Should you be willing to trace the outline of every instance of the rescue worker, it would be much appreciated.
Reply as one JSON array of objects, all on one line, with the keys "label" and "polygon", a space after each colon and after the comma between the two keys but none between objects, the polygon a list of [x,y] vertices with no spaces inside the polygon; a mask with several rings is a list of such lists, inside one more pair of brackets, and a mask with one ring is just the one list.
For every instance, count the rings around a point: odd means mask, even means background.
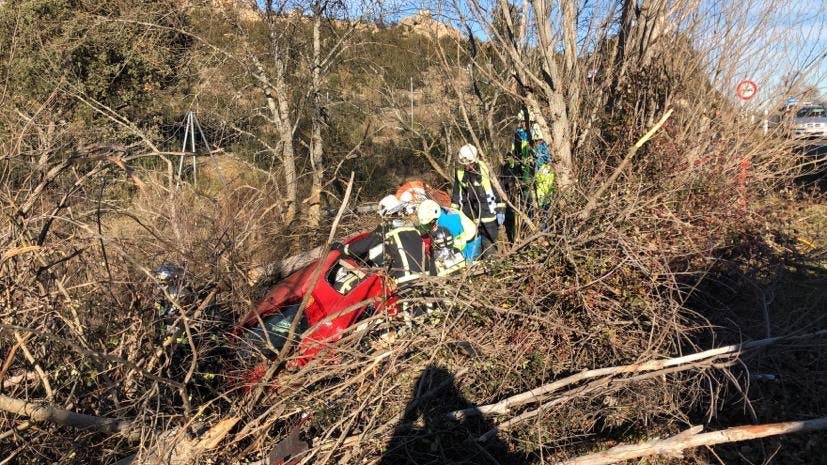
[{"label": "rescue worker", "polygon": [[423,201],[429,198],[426,189],[426,184],[422,181],[418,180],[414,180],[405,183],[397,190],[395,195],[398,200],[403,204],[406,214],[410,214],[415,212],[418,205]]},{"label": "rescue worker", "polygon": [[469,264],[473,262],[480,252],[481,239],[477,233],[477,225],[463,213],[457,210],[444,211],[435,201],[429,199],[422,202],[417,209],[417,219],[424,233],[429,234],[441,227],[449,231],[453,239],[453,247],[462,252],[464,257]]},{"label": "rescue worker", "polygon": [[[526,187],[529,183],[530,173],[528,169],[531,151],[531,137],[529,128],[534,118],[533,114],[520,111],[517,115],[518,123],[514,133],[510,152],[506,157],[505,163],[501,171],[501,182],[513,205],[521,209],[527,209],[529,197]],[[515,242],[518,228],[518,218],[513,208],[506,208],[504,225],[509,242]]]},{"label": "rescue worker", "polygon": [[466,261],[462,253],[454,247],[454,237],[448,229],[443,227],[438,227],[430,233],[431,265],[431,274],[434,276],[446,276],[457,272],[467,267]]},{"label": "rescue worker", "polygon": [[460,211],[473,220],[477,226],[480,238],[483,257],[488,256],[495,251],[495,246],[498,233],[498,226],[505,222],[504,205],[500,200],[494,189],[491,181],[492,171],[486,163],[479,159],[477,148],[471,144],[466,144],[460,148],[458,156],[459,165],[456,170],[452,191],[452,208]]},{"label": "rescue worker", "polygon": [[333,289],[343,295],[349,293],[356,285],[360,280],[360,276],[356,273],[344,266],[340,265],[336,271],[333,282]]},{"label": "rescue worker", "polygon": [[535,123],[531,129],[532,140],[531,141],[531,147],[533,162],[532,198],[538,208],[545,211],[550,205],[556,182],[556,172],[551,164],[551,157],[548,146],[545,141],[539,126]]},{"label": "rescue worker", "polygon": [[[171,379],[180,380],[184,379],[193,358],[192,346],[204,348],[218,342],[217,332],[206,331],[204,326],[210,318],[199,318],[199,312],[209,312],[209,307],[198,310],[188,317],[194,317],[189,323],[189,329],[185,327],[184,318],[187,311],[194,308],[199,298],[198,292],[193,289],[191,280],[185,268],[172,264],[166,263],[156,267],[152,276],[157,284],[156,291],[155,308],[158,313],[158,324],[156,328],[156,343],[166,359],[163,363],[163,371],[165,376]],[[201,382],[213,380],[214,376],[207,367],[199,363],[194,375]],[[196,357],[196,362],[200,362],[209,358]],[[217,317],[214,322],[218,322]]]},{"label": "rescue worker", "polygon": [[418,229],[400,218],[401,209],[402,205],[395,196],[389,195],[381,200],[379,206],[379,212],[383,219],[382,223],[373,231],[366,236],[346,245],[337,242],[332,245],[332,249],[338,250],[343,257],[355,257],[373,266],[387,268],[390,276],[398,286],[416,279],[427,270],[425,248],[424,243]]},{"label": "rescue worker", "polygon": [[530,157],[530,148],[531,136],[530,129],[531,125],[535,124],[534,116],[531,112],[527,112],[527,119],[522,111],[517,114],[518,124],[513,137],[511,148],[511,153],[507,163],[508,167],[512,169],[513,175],[516,179],[522,179],[526,173],[526,162]]}]

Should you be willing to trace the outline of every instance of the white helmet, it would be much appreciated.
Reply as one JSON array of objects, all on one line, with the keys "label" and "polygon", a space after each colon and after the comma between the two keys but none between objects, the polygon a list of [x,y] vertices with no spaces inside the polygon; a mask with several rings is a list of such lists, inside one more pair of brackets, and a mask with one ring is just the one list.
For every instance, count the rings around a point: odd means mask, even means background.
[{"label": "white helmet", "polygon": [[388,195],[381,199],[378,205],[378,209],[380,216],[386,216],[391,215],[396,213],[400,210],[401,204],[399,200],[395,195]]},{"label": "white helmet", "polygon": [[430,199],[426,199],[417,207],[417,218],[420,225],[426,225],[438,219],[442,213],[441,209],[438,203]]},{"label": "white helmet", "polygon": [[470,144],[466,144],[460,148],[459,153],[458,159],[461,164],[470,164],[478,162],[478,153],[477,149],[474,145]]}]

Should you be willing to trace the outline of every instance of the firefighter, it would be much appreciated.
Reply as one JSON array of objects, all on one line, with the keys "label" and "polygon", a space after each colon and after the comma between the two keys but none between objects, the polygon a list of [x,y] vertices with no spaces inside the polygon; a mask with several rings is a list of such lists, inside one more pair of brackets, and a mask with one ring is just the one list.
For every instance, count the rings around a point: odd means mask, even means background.
[{"label": "firefighter", "polygon": [[462,253],[464,257],[469,264],[473,262],[480,252],[481,239],[477,233],[477,225],[463,213],[457,210],[444,211],[434,200],[424,200],[417,209],[417,217],[420,227],[424,233],[429,234],[441,227],[449,231],[453,239],[453,246]]},{"label": "firefighter", "polygon": [[531,112],[527,112],[528,118],[525,118],[521,110],[517,115],[518,124],[513,137],[510,156],[508,158],[506,167],[510,177],[518,180],[523,179],[527,174],[527,161],[530,157],[530,148],[531,136],[530,127],[534,124],[534,116]]},{"label": "firefighter", "polygon": [[395,196],[389,195],[381,200],[379,206],[379,212],[383,221],[377,228],[366,236],[346,245],[337,242],[332,245],[332,249],[338,250],[343,257],[354,257],[373,266],[386,268],[390,276],[398,286],[417,279],[427,268],[425,249],[424,243],[418,229],[401,218],[402,205]]},{"label": "firefighter", "polygon": [[486,163],[479,159],[477,148],[471,144],[466,144],[460,148],[458,156],[459,165],[456,169],[452,192],[452,208],[460,211],[473,220],[477,227],[481,240],[482,256],[488,256],[495,251],[495,246],[498,233],[498,226],[503,224],[505,219],[504,206],[495,192],[491,181],[492,171]]},{"label": "firefighter", "polygon": [[[534,215],[542,215],[548,210],[556,185],[556,172],[551,163],[551,155],[539,125],[530,111],[525,119],[521,111],[517,116],[518,120],[518,126],[515,131],[510,154],[507,158],[507,162],[503,169],[503,182],[511,200],[519,208],[527,209]],[[509,208],[506,214],[505,226],[509,241],[514,242],[516,238],[519,223],[516,213]],[[546,222],[546,218],[540,217],[540,223]]]},{"label": "firefighter", "polygon": [[173,337],[176,344],[183,344],[187,342],[186,334],[182,334],[182,329],[179,325],[181,316],[180,311],[181,306],[189,304],[192,299],[192,292],[184,283],[184,270],[180,267],[170,264],[162,264],[154,270],[154,278],[158,285],[157,292],[158,296],[154,303],[159,318],[156,334],[161,342],[168,337]]}]

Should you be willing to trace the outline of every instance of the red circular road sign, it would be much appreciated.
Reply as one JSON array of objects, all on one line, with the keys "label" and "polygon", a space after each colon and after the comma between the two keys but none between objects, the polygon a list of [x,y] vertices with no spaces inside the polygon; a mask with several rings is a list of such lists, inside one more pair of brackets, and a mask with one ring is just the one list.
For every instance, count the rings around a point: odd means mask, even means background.
[{"label": "red circular road sign", "polygon": [[739,82],[736,88],[736,93],[739,98],[743,100],[749,100],[757,94],[758,90],[757,84],[751,80],[744,80]]}]

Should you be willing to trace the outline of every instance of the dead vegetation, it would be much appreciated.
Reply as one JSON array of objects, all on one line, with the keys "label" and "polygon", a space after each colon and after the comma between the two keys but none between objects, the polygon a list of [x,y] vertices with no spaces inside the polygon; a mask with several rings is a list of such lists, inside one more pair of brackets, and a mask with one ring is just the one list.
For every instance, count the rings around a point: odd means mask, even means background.
[{"label": "dead vegetation", "polygon": [[[794,201],[812,206],[801,216],[776,209],[782,197],[765,195],[784,183],[773,173],[786,166],[784,149],[753,164],[748,204],[741,206],[735,157],[724,154],[699,166],[670,162],[676,137],[665,137],[681,125],[666,125],[647,149],[660,154],[656,167],[644,163],[607,189],[604,199],[585,222],[573,197],[561,197],[542,234],[529,236],[501,258],[481,265],[487,273],[424,283],[420,297],[437,302],[436,310],[410,331],[398,322],[378,322],[399,332],[392,342],[377,340],[374,333],[353,331],[331,353],[298,370],[281,372],[275,385],[253,399],[227,378],[235,363],[228,328],[255,300],[246,272],[261,261],[289,254],[308,240],[293,245],[275,220],[266,175],[233,176],[227,164],[217,164],[230,188],[214,189],[218,176],[206,169],[197,187],[136,170],[144,185],[131,202],[95,206],[101,195],[82,198],[52,223],[44,244],[27,246],[26,237],[38,237],[48,220],[23,219],[7,230],[4,269],[4,396],[92,416],[93,430],[81,431],[45,423],[43,415],[7,409],[4,434],[10,456],[29,462],[41,455],[66,463],[95,461],[79,444],[93,444],[102,464],[136,453],[139,463],[155,463],[167,454],[176,463],[249,461],[266,453],[309,413],[300,430],[313,440],[304,463],[551,463],[625,441],[672,434],[699,422],[721,423],[719,415],[732,418],[730,402],[746,402],[747,374],[792,356],[802,363],[822,346],[818,337],[779,344],[755,356],[738,350],[673,365],[645,365],[747,339],[794,335],[821,328],[818,318],[806,317],[823,305],[823,208],[803,196]],[[185,345],[157,339],[156,287],[149,269],[159,262],[183,263],[195,298],[183,302]],[[803,274],[793,284],[808,289],[805,306],[792,295],[803,295],[777,276],[790,268]],[[15,171],[18,193],[39,194],[35,180]],[[806,416],[818,415],[823,400],[816,389]],[[106,181],[113,189],[133,189],[128,176]],[[80,187],[94,193],[106,179],[101,174]],[[800,386],[800,371],[773,373]],[[260,249],[267,241],[287,248],[270,254]],[[751,419],[783,420],[791,417],[780,412]],[[48,415],[61,426],[75,413]],[[688,452],[687,460],[704,463],[706,455]],[[656,174],[657,185],[646,180],[657,168],[673,175]],[[531,391],[550,383],[561,385],[539,393]],[[726,304],[727,289],[740,305]]]},{"label": "dead vegetation", "polygon": [[[710,431],[789,421],[806,422],[777,428],[823,428],[827,407],[824,394],[825,210],[821,193],[795,184],[796,175],[817,165],[776,134],[764,135],[706,83],[680,93],[662,87],[664,75],[624,74],[625,87],[612,87],[612,77],[575,95],[565,90],[572,127],[557,127],[578,155],[571,185],[547,212],[529,212],[539,227],[465,275],[422,282],[414,298],[434,303],[434,310],[411,327],[376,316],[368,328],[352,327],[328,352],[300,368],[287,369],[270,359],[264,367],[276,374],[273,384],[246,389],[232,376],[243,368],[231,328],[259,299],[264,286],[250,273],[270,262],[324,244],[330,224],[312,230],[290,220],[313,168],[304,168],[288,197],[278,144],[257,148],[273,156],[268,170],[236,154],[201,158],[197,178],[176,179],[169,167],[183,154],[160,151],[153,136],[110,114],[126,128],[125,144],[89,145],[84,132],[64,120],[54,94],[34,108],[17,99],[14,110],[2,111],[0,214],[7,220],[0,236],[0,463],[254,463],[308,441],[297,463],[502,463],[611,463],[633,444],[679,445],[708,438],[690,427],[703,424]],[[437,125],[418,118],[406,127],[402,102],[386,102],[385,114],[399,114],[400,131],[449,174],[453,140],[475,137],[495,159],[510,137],[507,115],[526,103],[547,114],[550,101],[561,97],[554,88],[521,89],[512,82],[515,61],[535,70],[558,59],[529,54],[484,60],[481,46],[466,81],[420,97],[435,107],[440,96],[466,111]],[[683,450],[685,464],[740,460],[812,463],[825,433],[813,433],[776,450],[774,439],[740,446]],[[183,267],[187,293],[167,296],[151,271],[162,262]],[[698,69],[694,58],[656,55],[644,59],[677,70]],[[165,297],[178,309],[174,333],[163,332],[158,304]],[[459,76],[460,61],[452,62],[443,49],[429,76]],[[338,238],[373,221],[348,212],[334,233]],[[566,73],[586,84],[581,63],[567,63]],[[357,163],[374,163],[386,153],[373,154],[368,143]],[[663,125],[633,151],[634,144],[671,110]],[[610,110],[583,108],[591,100],[613,102]],[[258,134],[259,141],[278,140],[290,130]],[[499,40],[485,52],[495,56],[508,41]],[[280,116],[291,126],[303,117],[295,113]],[[588,461],[595,452],[612,461]],[[335,170],[355,162],[344,157]],[[278,361],[297,356],[288,350]]]}]

